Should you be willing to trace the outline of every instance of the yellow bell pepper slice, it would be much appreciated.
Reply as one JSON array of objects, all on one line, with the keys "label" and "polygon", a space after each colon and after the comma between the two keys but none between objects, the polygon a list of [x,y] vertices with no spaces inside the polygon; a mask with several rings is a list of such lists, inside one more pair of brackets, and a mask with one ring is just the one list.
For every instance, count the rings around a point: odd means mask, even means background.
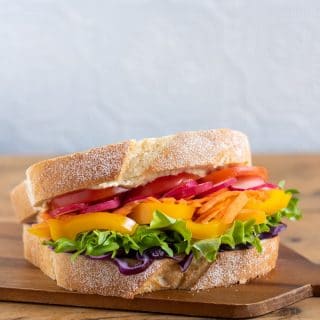
[{"label": "yellow bell pepper slice", "polygon": [[[63,237],[66,237],[73,240],[78,233],[97,229],[117,231],[123,234],[132,234],[135,232],[137,225],[135,221],[127,217],[121,215],[103,212],[96,212],[67,217],[63,219],[48,219],[46,222],[32,226],[29,230],[29,232],[40,237],[47,237],[56,240]],[[46,229],[44,224],[46,223],[50,232]]]},{"label": "yellow bell pepper slice", "polygon": [[288,204],[291,198],[291,194],[289,193],[285,193],[285,191],[280,189],[271,189],[273,190],[263,191],[267,194],[267,199],[264,201],[258,200],[251,196],[245,207],[246,209],[250,209],[259,210],[266,212],[267,215],[271,215],[284,208],[287,207]]},{"label": "yellow bell pepper slice", "polygon": [[45,222],[43,222],[41,223],[35,224],[31,226],[28,230],[28,232],[41,238],[46,238],[50,239],[51,237],[49,225]]},{"label": "yellow bell pepper slice", "polygon": [[145,202],[141,203],[134,208],[129,216],[139,224],[149,224],[153,218],[153,214],[156,209],[167,215],[176,219],[180,219],[187,220],[191,219],[195,210],[195,207],[191,206],[186,203],[175,203],[156,201]]},{"label": "yellow bell pepper slice", "polygon": [[193,220],[189,220],[185,222],[187,227],[191,232],[192,234],[192,238],[201,240],[203,239],[207,239],[216,238],[222,235],[227,229],[230,225],[224,224],[220,222],[216,221],[212,221],[208,223],[198,223],[191,221]]},{"label": "yellow bell pepper slice", "polygon": [[64,220],[56,219],[49,219],[48,222],[52,239],[56,240],[62,237],[66,237],[70,239],[75,239],[76,235],[81,232],[97,229],[117,231],[123,234],[133,234],[137,226],[134,220],[127,217],[121,215],[103,212],[97,212],[93,213],[89,213],[77,215]]},{"label": "yellow bell pepper slice", "polygon": [[248,221],[249,220],[254,219],[256,224],[261,224],[266,222],[266,214],[265,212],[261,210],[247,209],[242,209],[238,215],[236,216],[236,220],[244,221]]}]

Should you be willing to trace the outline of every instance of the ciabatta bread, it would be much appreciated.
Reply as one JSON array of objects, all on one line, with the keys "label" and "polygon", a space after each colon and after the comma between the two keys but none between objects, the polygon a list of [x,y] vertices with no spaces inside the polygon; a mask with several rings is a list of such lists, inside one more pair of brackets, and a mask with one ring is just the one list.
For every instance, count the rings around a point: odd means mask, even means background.
[{"label": "ciabatta bread", "polygon": [[[203,177],[209,170],[232,163],[238,163],[251,164],[251,155],[247,137],[243,133],[227,129],[217,129],[204,131],[184,132],[173,135],[157,138],[151,138],[138,141],[132,140],[59,157],[39,162],[28,168],[26,172],[26,181],[14,188],[11,194],[12,202],[20,222],[29,221],[37,211],[37,207],[44,206],[46,201],[58,195],[86,188],[116,186],[133,187],[144,184],[161,176],[186,172],[196,173]],[[23,193],[23,198],[21,201],[21,193]]]},{"label": "ciabatta bread", "polygon": [[260,255],[255,248],[222,252],[218,254],[217,260],[211,264],[204,259],[194,260],[186,272],[182,273],[176,262],[170,259],[155,260],[147,270],[137,275],[126,276],[121,274],[113,263],[107,260],[94,260],[80,255],[75,262],[71,261],[69,253],[56,253],[47,246],[41,244],[42,240],[28,232],[28,225],[24,225],[23,240],[25,258],[40,269],[47,275],[57,281],[57,285],[69,290],[87,293],[132,298],[136,295],[164,289],[175,289],[198,290],[222,286],[227,286],[238,283],[244,284],[249,280],[266,274],[275,267],[278,254],[279,238],[277,237],[261,241],[263,251]]},{"label": "ciabatta bread", "polygon": [[14,211],[19,222],[34,222],[37,213],[39,212],[40,208],[34,207],[32,205],[30,201],[28,196],[26,183],[27,182],[23,181],[12,190],[10,195],[11,197],[11,201]]}]

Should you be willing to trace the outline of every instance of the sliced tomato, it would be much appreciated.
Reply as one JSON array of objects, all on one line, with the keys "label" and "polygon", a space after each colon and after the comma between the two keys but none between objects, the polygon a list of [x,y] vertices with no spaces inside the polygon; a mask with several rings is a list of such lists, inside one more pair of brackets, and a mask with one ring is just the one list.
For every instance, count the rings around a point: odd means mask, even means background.
[{"label": "sliced tomato", "polygon": [[210,181],[214,183],[217,183],[224,180],[235,177],[235,178],[242,177],[246,177],[253,176],[262,178],[265,182],[267,180],[268,176],[266,168],[262,167],[250,166],[230,166],[232,167],[228,167],[216,170],[211,173],[200,180],[206,181]]},{"label": "sliced tomato", "polygon": [[144,197],[161,195],[167,191],[180,185],[188,181],[198,179],[199,177],[195,175],[186,173],[180,173],[182,174],[161,177],[156,179],[153,181],[143,186],[140,186],[132,190],[128,194],[127,201]]},{"label": "sliced tomato", "polygon": [[78,191],[65,194],[54,198],[51,202],[51,208],[54,209],[66,206],[73,204],[84,203],[88,203],[96,201],[113,197],[118,194],[126,192],[128,189],[120,187],[109,187],[111,188],[99,189],[86,189]]}]

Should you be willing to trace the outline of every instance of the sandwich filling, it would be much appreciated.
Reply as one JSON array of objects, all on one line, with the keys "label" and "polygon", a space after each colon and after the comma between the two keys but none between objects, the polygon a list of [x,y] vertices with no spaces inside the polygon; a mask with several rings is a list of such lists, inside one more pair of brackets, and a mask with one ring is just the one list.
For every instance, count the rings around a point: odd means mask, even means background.
[{"label": "sandwich filling", "polygon": [[155,259],[171,258],[176,260],[184,272],[193,260],[203,257],[211,263],[215,260],[219,251],[245,249],[253,247],[260,252],[262,251],[260,240],[277,236],[286,226],[282,221],[283,217],[293,220],[301,219],[301,214],[298,205],[297,191],[292,189],[284,190],[284,181],[276,185],[268,182],[267,170],[262,167],[231,165],[213,171],[202,177],[188,173],[184,173],[158,178],[148,184],[131,189],[120,187],[112,187],[101,189],[86,189],[58,196],[49,202],[47,211],[40,214],[41,222],[31,226],[29,232],[43,239],[43,244],[48,246],[58,253],[71,253],[71,259],[76,259],[80,254],[92,259],[104,259],[114,262],[122,274],[128,275],[140,273],[147,269]]}]

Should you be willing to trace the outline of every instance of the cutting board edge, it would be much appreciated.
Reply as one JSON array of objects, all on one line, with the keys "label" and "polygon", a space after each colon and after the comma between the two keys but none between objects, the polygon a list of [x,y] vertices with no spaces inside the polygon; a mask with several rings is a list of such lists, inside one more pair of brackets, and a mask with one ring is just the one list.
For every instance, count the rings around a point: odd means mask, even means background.
[{"label": "cutting board edge", "polygon": [[[69,291],[63,292],[56,292],[53,297],[43,298],[44,291],[37,290],[6,288],[1,290],[0,301],[21,302],[43,304],[66,306],[71,306],[93,308],[143,312],[150,312],[162,314],[170,314],[209,317],[226,317],[235,319],[250,318],[266,314],[307,298],[312,297],[312,290],[311,285],[307,285],[293,289],[275,298],[271,298],[254,303],[246,304],[233,305],[233,310],[225,309],[229,305],[221,304],[214,305],[207,303],[190,303],[188,308],[177,308],[177,304],[184,302],[180,301],[157,301],[158,306],[164,305],[166,309],[162,310],[155,310],[151,300],[135,299],[125,301],[130,303],[130,308],[123,307],[123,298],[111,297],[107,304],[97,303],[92,303],[93,299],[88,300],[83,303],[76,298],[79,296],[69,295]],[[105,298],[102,296],[97,296],[100,300]],[[206,305],[213,308],[202,308]],[[195,308],[197,304],[202,307]],[[64,299],[67,294],[69,299]],[[199,312],[193,312],[196,308]],[[112,301],[116,304],[112,306]],[[84,293],[83,297],[88,296]],[[291,291],[295,291],[294,295]]]}]

